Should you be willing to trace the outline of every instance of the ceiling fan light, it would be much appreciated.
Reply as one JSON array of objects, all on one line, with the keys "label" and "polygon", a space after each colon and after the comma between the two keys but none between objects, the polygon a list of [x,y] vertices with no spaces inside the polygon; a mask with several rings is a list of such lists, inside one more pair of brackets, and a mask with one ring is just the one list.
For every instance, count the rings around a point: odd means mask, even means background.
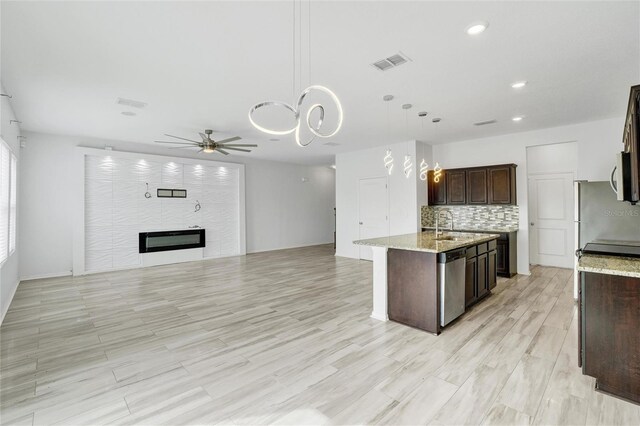
[{"label": "ceiling fan light", "polygon": [[203,152],[208,153],[212,153],[216,150],[214,148],[210,147],[204,147],[203,150]]}]

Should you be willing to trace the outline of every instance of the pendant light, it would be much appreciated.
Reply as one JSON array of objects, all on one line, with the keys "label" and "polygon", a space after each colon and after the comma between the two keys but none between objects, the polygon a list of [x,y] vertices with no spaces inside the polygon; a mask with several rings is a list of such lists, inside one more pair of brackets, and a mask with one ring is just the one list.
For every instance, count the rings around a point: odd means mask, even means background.
[{"label": "pendant light", "polygon": [[[423,157],[421,161],[420,166],[419,176],[420,180],[425,181],[427,180],[428,171],[429,169],[429,165],[428,165]],[[422,118],[421,123],[422,131],[424,135],[424,119],[428,114],[429,113],[423,111],[418,113],[418,116]]]},{"label": "pendant light", "polygon": [[[405,155],[403,164],[405,177],[408,179],[412,171],[413,165],[411,160],[411,156],[409,155],[407,149],[407,155]],[[408,109],[412,108],[412,104],[403,104],[401,108],[405,110],[405,127],[407,140],[407,144],[409,143],[408,120]]]},{"label": "pendant light", "polygon": [[[393,162],[392,151],[388,148],[385,155],[383,159],[385,169],[387,170],[388,175],[391,175],[393,167]],[[394,95],[383,95],[383,101],[387,103],[387,139],[390,140],[390,129],[389,106],[389,102],[394,99]]]},{"label": "pendant light", "polygon": [[[343,123],[343,110],[339,99],[335,93],[325,86],[315,84],[309,86],[301,92],[297,99],[295,107],[282,101],[269,100],[258,103],[251,107],[248,114],[249,122],[259,131],[273,135],[283,135],[294,133],[295,143],[301,147],[307,147],[316,137],[325,138],[330,138],[339,132]],[[304,123],[313,136],[307,141],[302,141],[300,137],[300,128],[303,124],[301,120],[301,108],[306,97],[312,92],[319,92],[329,96],[337,111],[337,124],[333,130],[322,132],[326,109],[324,104],[317,103],[310,106],[304,119]],[[295,125],[289,128],[281,129],[274,129],[258,124],[255,120],[254,115],[256,111],[269,107],[276,107],[287,110],[295,117]],[[299,22],[302,26],[300,0],[293,0],[293,60],[294,64],[293,77],[294,92],[295,94],[296,57],[295,48],[296,16],[296,3],[298,7]],[[308,7],[308,57],[309,63],[307,72],[309,81],[311,80],[310,70],[311,66],[311,32],[310,28],[311,18],[311,0],[308,0]],[[312,114],[318,110],[319,116],[316,122],[312,123]],[[299,46],[302,46],[302,30],[300,30]],[[302,56],[300,51],[299,60],[301,61]],[[299,69],[300,75],[302,66],[300,65]]]},{"label": "pendant light", "polygon": [[[441,168],[437,160],[434,169],[434,175],[433,179],[435,183],[439,183],[442,173],[442,166]],[[436,130],[438,126],[438,122],[439,124],[442,118],[435,118],[431,121],[436,125]]]}]

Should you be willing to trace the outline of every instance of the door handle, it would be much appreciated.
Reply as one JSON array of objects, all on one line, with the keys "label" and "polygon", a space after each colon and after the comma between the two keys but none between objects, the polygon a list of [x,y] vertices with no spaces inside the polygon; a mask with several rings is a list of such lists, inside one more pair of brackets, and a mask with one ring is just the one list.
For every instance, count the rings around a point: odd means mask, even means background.
[{"label": "door handle", "polygon": [[534,226],[534,222],[531,222],[530,225],[533,226]]}]

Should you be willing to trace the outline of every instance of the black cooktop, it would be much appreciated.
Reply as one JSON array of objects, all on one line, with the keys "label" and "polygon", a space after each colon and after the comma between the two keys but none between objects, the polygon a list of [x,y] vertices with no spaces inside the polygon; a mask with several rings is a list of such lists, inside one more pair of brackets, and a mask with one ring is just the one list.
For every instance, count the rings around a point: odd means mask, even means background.
[{"label": "black cooktop", "polygon": [[624,242],[602,241],[595,241],[590,243],[587,243],[582,251],[585,254],[595,254],[625,257],[635,257],[640,258],[640,242]]}]

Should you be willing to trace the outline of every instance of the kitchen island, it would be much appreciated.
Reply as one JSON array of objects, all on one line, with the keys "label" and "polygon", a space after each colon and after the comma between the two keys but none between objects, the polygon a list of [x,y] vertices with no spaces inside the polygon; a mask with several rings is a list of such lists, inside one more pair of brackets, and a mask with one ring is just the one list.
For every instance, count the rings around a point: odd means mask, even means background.
[{"label": "kitchen island", "polygon": [[454,289],[444,286],[444,295],[439,284],[438,257],[444,259],[451,254],[464,255],[466,260],[466,269],[458,279],[464,279],[463,309],[480,300],[490,293],[490,288],[495,286],[495,245],[499,234],[446,232],[436,235],[435,231],[424,232],[354,241],[354,244],[371,246],[373,253],[373,309],[371,317],[383,321],[391,320],[415,327],[436,334],[440,333],[442,326],[443,299]]}]

